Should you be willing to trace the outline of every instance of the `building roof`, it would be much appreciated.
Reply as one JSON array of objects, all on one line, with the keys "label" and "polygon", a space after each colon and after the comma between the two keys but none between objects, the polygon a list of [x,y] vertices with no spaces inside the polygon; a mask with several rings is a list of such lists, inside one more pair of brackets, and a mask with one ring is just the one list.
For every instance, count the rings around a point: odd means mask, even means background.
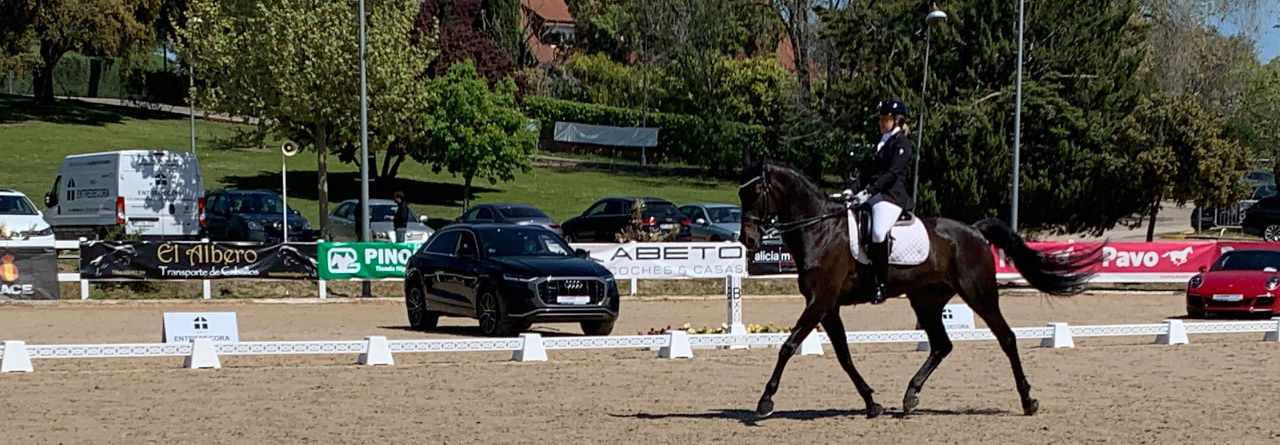
[{"label": "building roof", "polygon": [[573,22],[574,18],[570,12],[565,0],[521,0],[521,5],[536,14],[544,20],[550,21]]}]

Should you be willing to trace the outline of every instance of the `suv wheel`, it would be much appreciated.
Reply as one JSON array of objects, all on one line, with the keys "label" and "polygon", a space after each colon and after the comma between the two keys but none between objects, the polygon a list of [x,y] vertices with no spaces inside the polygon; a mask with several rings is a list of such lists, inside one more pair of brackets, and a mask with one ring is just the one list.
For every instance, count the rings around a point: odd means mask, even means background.
[{"label": "suv wheel", "polygon": [[411,328],[415,330],[427,330],[436,328],[438,324],[440,314],[426,309],[425,295],[420,284],[417,280],[406,281],[406,294],[405,292],[407,314]]},{"label": "suv wheel", "polygon": [[494,337],[505,337],[514,335],[526,327],[521,323],[514,323],[505,320],[506,316],[506,309],[504,303],[494,290],[485,289],[477,300],[477,316],[482,334]]},{"label": "suv wheel", "polygon": [[1280,242],[1280,225],[1273,224],[1266,227],[1263,233],[1263,237],[1266,241],[1273,242]]}]

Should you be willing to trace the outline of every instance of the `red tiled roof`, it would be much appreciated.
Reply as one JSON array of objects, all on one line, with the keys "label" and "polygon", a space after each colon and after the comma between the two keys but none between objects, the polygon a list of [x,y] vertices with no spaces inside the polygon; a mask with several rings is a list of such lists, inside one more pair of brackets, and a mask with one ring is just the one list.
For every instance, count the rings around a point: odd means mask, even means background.
[{"label": "red tiled roof", "polygon": [[552,21],[573,22],[574,18],[571,14],[565,0],[521,0],[521,5],[532,11],[545,20]]}]

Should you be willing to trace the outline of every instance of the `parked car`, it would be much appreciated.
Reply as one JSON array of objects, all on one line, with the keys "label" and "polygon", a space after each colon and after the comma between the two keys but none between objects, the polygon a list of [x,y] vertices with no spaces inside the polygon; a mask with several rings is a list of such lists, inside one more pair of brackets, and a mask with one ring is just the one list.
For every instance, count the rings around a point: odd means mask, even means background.
[{"label": "parked car", "polygon": [[1201,267],[1201,273],[1191,278],[1187,284],[1186,303],[1188,315],[1198,318],[1210,313],[1264,314],[1280,314],[1280,308],[1276,303],[1276,297],[1280,292],[1280,250],[1251,249],[1230,251],[1221,255],[1210,268]]},{"label": "parked car", "polygon": [[[394,242],[396,238],[393,223],[393,219],[398,205],[393,200],[379,199],[370,199],[368,204],[371,216],[370,223],[370,241],[375,242]],[[359,241],[357,234],[356,210],[359,205],[359,199],[351,199],[339,203],[329,216],[332,234],[335,241]],[[431,237],[435,230],[427,226],[428,216],[420,215],[410,209],[410,217],[406,229],[405,242],[412,243],[421,243]]]},{"label": "parked car", "polygon": [[110,234],[137,235],[143,239],[196,239],[201,231],[199,219],[205,205],[205,190],[197,159],[193,153],[181,151],[126,150],[65,156],[60,166],[51,189],[46,195],[44,217],[60,239],[103,238]]},{"label": "parked car", "polygon": [[[267,243],[278,243],[284,241],[284,204],[282,199],[274,193],[266,190],[214,190],[206,193],[206,207],[202,225],[201,236],[216,241],[243,241]],[[288,241],[303,242],[315,241],[319,236],[318,230],[313,229],[309,221],[295,209],[289,207],[288,226]]]},{"label": "parked car", "polygon": [[[1254,187],[1249,197],[1228,208],[1218,208],[1212,207],[1204,208],[1194,207],[1191,216],[1191,228],[1208,229],[1220,226],[1232,226],[1241,225],[1247,208],[1262,199],[1277,195],[1277,187],[1273,184],[1262,184]],[[1197,227],[1197,218],[1200,222]]]},{"label": "parked car", "polygon": [[1260,170],[1252,170],[1244,176],[1243,180],[1253,185],[1276,185],[1275,177],[1272,172]]},{"label": "parked car", "polygon": [[494,204],[483,204],[474,206],[454,221],[460,223],[493,223],[532,224],[542,226],[558,234],[563,235],[561,226],[539,209],[525,204],[498,203]]},{"label": "parked car", "polygon": [[740,207],[732,204],[712,203],[698,203],[683,206],[679,209],[686,217],[692,221],[690,228],[691,238],[696,241],[709,241],[713,242],[726,241],[738,241],[742,214]]},{"label": "parked car", "polygon": [[619,314],[619,294],[612,273],[581,250],[574,251],[557,234],[537,225],[491,224],[458,224],[444,227],[408,260],[405,276],[406,309],[411,326],[416,329],[433,329],[442,315],[477,318],[482,333],[491,336],[509,336],[525,330],[534,322],[577,322],[586,335],[609,335]]},{"label": "parked car", "polygon": [[644,227],[652,231],[661,231],[679,229],[675,241],[690,241],[690,220],[686,217],[669,201],[658,198],[607,197],[599,200],[591,205],[579,216],[567,220],[563,224],[564,237],[570,242],[616,242],[616,235],[622,232],[629,224],[631,220],[633,206],[638,199],[643,199],[646,207],[642,215]]},{"label": "parked car", "polygon": [[1246,234],[1258,236],[1269,242],[1280,242],[1280,196],[1272,196],[1259,200],[1245,210],[1245,215],[1241,223],[1241,229]]},{"label": "parked car", "polygon": [[43,215],[25,194],[13,189],[0,189],[0,239],[38,241],[53,241],[55,237],[51,226],[44,220]]}]

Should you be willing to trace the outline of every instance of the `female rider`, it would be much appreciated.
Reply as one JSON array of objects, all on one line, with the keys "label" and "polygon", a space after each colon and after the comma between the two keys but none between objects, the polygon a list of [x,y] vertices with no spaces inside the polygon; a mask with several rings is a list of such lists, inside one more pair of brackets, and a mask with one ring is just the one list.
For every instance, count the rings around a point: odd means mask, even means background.
[{"label": "female rider", "polygon": [[844,195],[851,198],[856,205],[867,204],[871,210],[871,242],[866,251],[873,271],[872,282],[875,293],[872,304],[882,304],[885,300],[884,288],[887,283],[889,248],[887,240],[889,232],[905,209],[913,209],[914,203],[906,188],[907,170],[912,154],[912,148],[907,134],[909,130],[905,123],[908,113],[905,104],[895,99],[889,99],[879,103],[875,110],[881,137],[861,174],[857,183],[866,186],[855,195],[849,188],[844,191]]}]

